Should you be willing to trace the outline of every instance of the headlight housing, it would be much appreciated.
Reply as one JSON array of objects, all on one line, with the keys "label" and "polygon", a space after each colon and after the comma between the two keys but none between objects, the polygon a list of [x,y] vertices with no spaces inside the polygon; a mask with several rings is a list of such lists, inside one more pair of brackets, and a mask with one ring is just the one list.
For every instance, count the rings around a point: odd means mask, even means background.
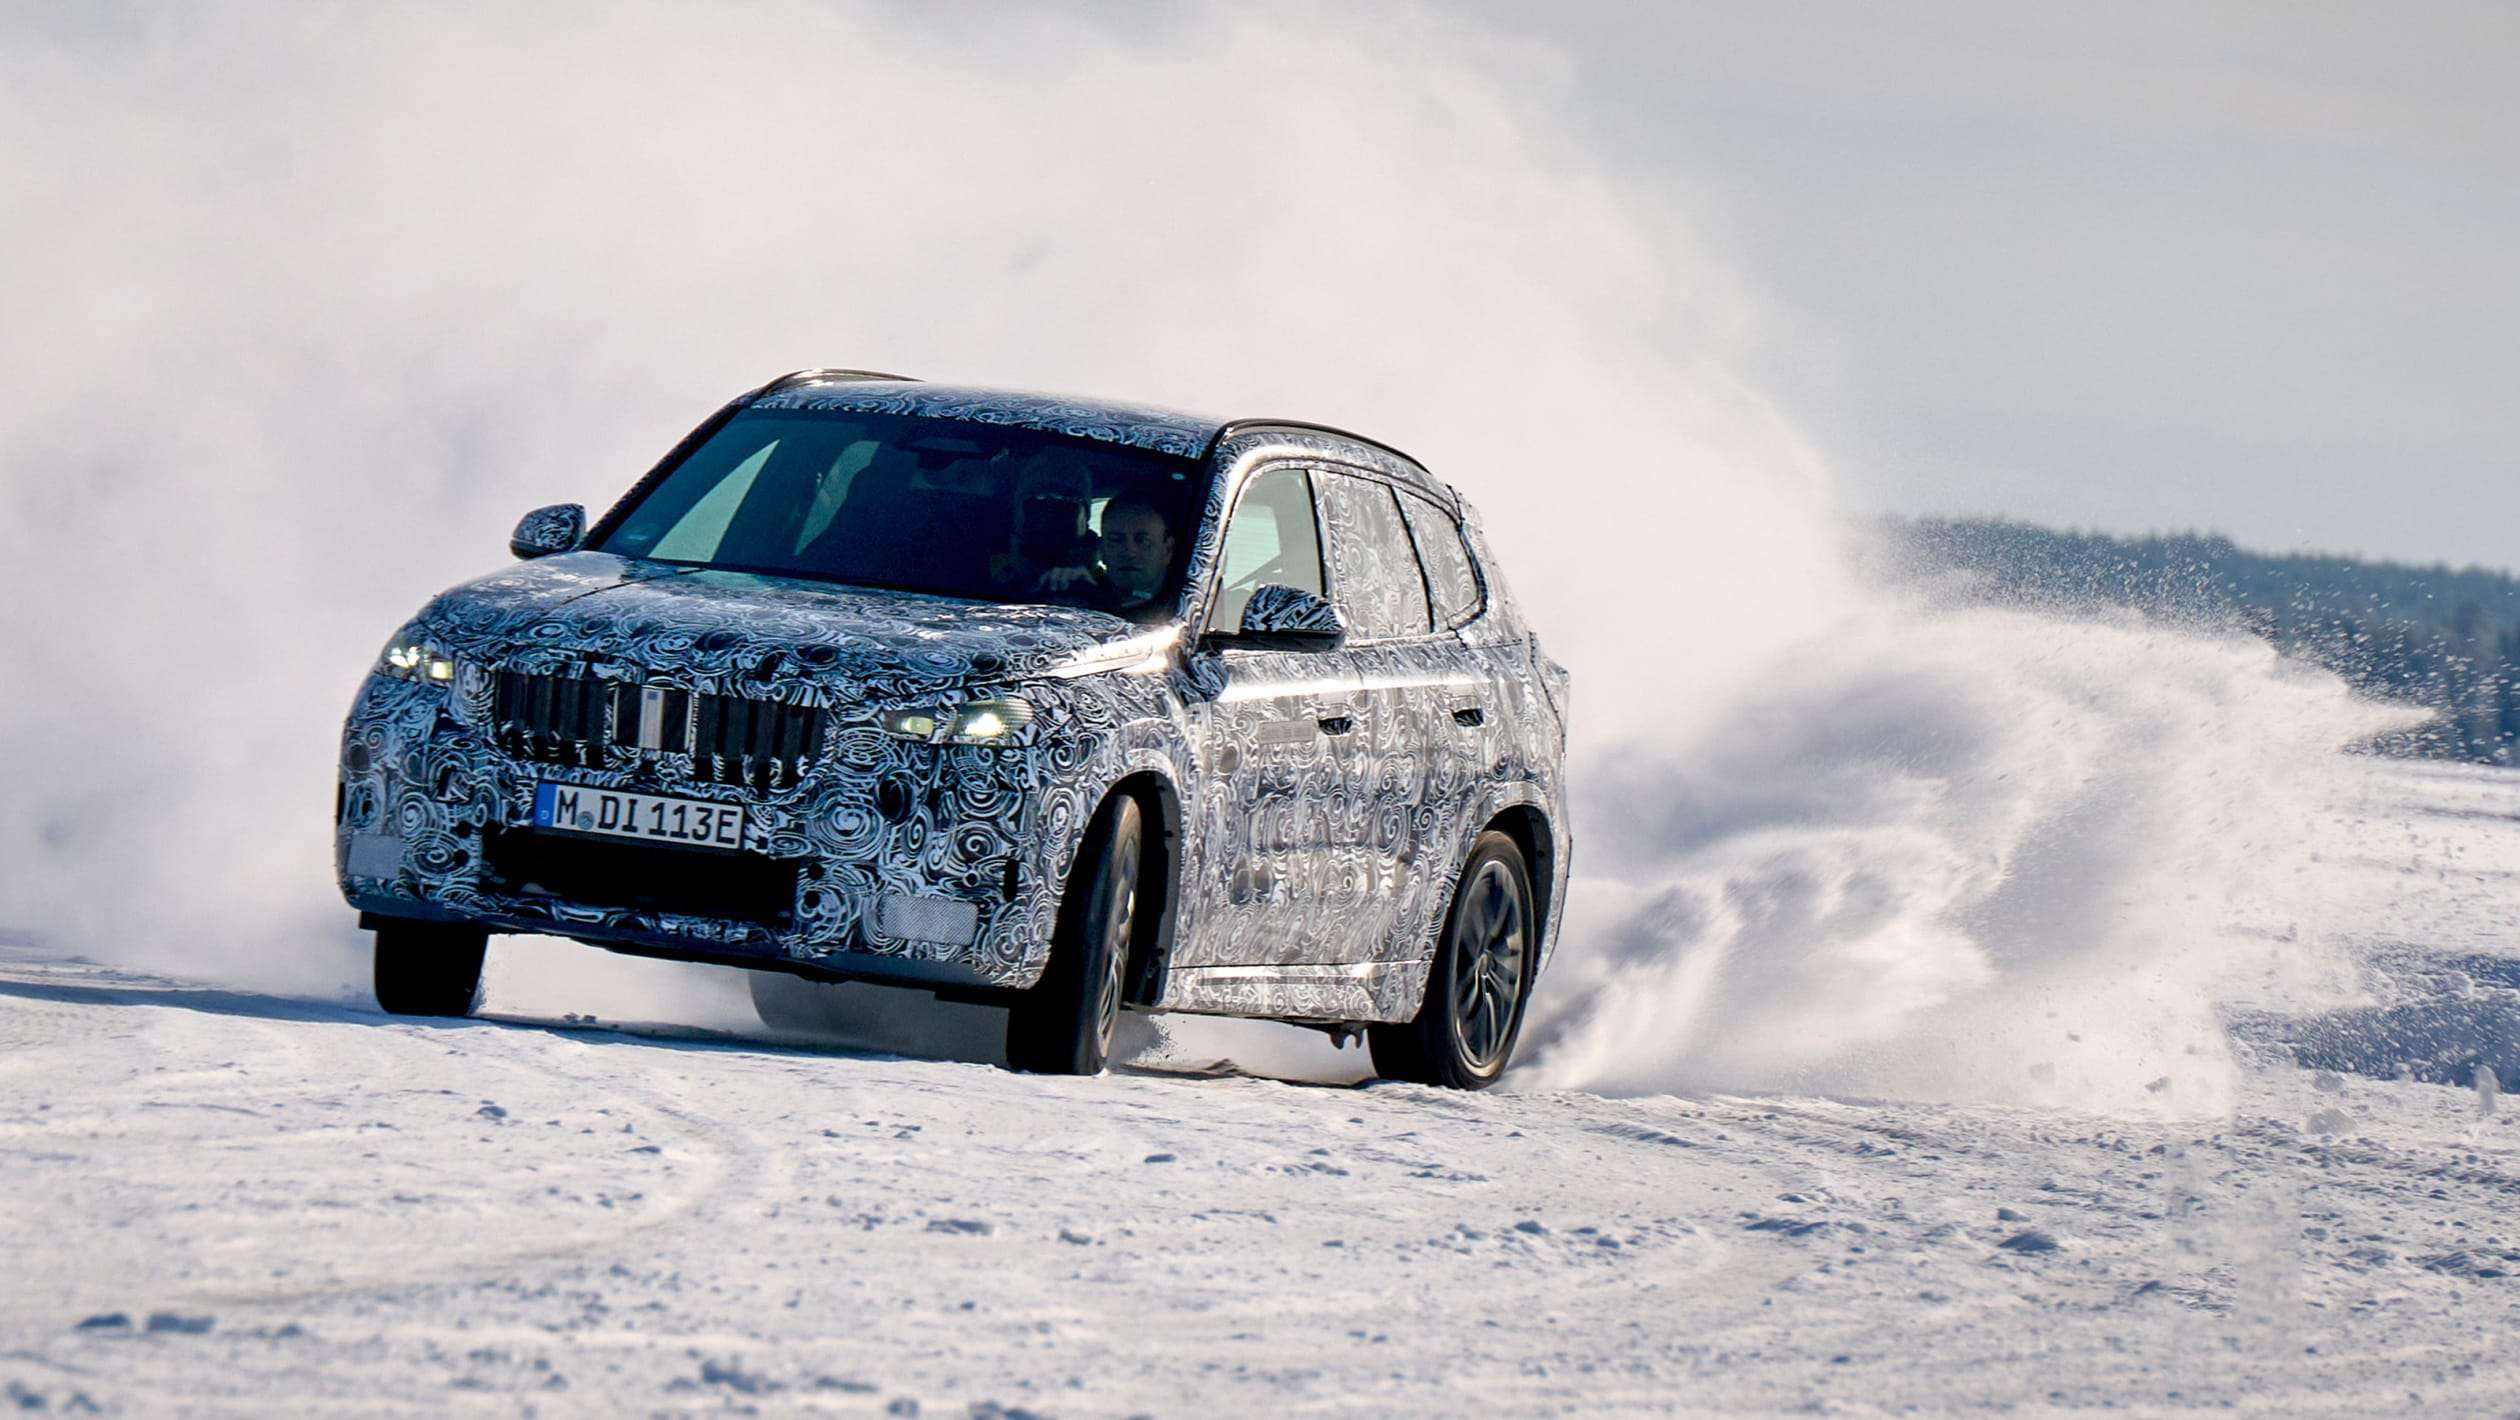
[{"label": "headlight housing", "polygon": [[1026,700],[1010,696],[950,704],[894,709],[882,713],[879,720],[884,731],[897,737],[929,744],[989,744],[1007,742],[1035,719],[1034,707]]},{"label": "headlight housing", "polygon": [[452,684],[456,673],[456,663],[453,657],[438,647],[422,627],[414,623],[396,634],[386,645],[376,668],[378,674],[414,682],[442,685]]}]

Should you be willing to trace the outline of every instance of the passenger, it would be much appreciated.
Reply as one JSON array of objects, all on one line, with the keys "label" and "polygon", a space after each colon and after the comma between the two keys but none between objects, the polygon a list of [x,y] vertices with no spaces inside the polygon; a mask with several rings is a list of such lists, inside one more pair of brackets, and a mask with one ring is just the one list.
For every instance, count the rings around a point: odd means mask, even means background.
[{"label": "passenger", "polygon": [[992,586],[1002,594],[1027,594],[1043,590],[1045,574],[1064,569],[1075,575],[1091,571],[1095,561],[1094,538],[1088,525],[1086,509],[1091,485],[1090,474],[1063,451],[1053,450],[1036,457],[1017,478],[1013,515],[1006,544],[989,557],[988,572]]}]

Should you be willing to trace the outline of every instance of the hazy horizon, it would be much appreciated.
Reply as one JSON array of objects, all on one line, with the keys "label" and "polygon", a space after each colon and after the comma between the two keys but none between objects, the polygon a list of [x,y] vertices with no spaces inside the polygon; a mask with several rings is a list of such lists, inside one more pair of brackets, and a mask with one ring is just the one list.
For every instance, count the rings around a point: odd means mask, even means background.
[{"label": "hazy horizon", "polygon": [[2123,534],[2201,527],[2264,550],[2520,570],[2520,403],[2508,395],[2520,309],[2520,106],[2509,97],[2520,10],[2452,2],[2410,10],[2245,3],[2139,4],[2075,11],[1959,0],[1900,6],[1570,3],[1545,10],[1485,0],[1472,11],[1521,40],[1519,69],[1618,180],[1666,196],[1688,214],[1676,234],[1731,268],[1758,311],[1749,368],[1835,469],[1844,501],[1867,511],[2002,517]]}]

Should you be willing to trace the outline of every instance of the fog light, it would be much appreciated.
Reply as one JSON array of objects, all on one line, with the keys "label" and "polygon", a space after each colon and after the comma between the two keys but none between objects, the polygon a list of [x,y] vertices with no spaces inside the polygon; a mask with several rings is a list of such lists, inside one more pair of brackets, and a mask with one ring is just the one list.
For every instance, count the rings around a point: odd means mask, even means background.
[{"label": "fog light", "polygon": [[353,878],[390,883],[399,878],[404,859],[404,846],[399,838],[383,833],[360,832],[349,836],[345,866],[346,875]]},{"label": "fog light", "polygon": [[877,925],[883,935],[913,941],[966,946],[976,938],[980,911],[976,903],[949,899],[920,897],[889,892],[880,898]]}]

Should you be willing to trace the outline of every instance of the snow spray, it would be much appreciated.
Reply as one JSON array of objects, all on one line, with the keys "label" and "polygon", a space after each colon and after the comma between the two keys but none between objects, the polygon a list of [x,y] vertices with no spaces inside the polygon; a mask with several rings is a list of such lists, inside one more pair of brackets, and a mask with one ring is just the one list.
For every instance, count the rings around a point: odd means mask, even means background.
[{"label": "snow spray", "polygon": [[2229,1055],[2214,1007],[2273,978],[2330,968],[2273,908],[2318,877],[2303,841],[2337,748],[2392,718],[2354,701],[2331,676],[2282,662],[2261,643],[2131,621],[2079,620],[2001,608],[1935,609],[1882,594],[1824,640],[1783,659],[1761,688],[1698,732],[1667,745],[1589,743],[1573,917],[1532,1023],[1526,1085],[1632,1091],[1725,1088],[2021,1102],[2143,1113],[2219,1112],[2230,1100]]},{"label": "snow spray", "polygon": [[[384,638],[435,589],[497,566],[518,513],[572,498],[600,507],[722,397],[786,368],[835,363],[1341,423],[1407,447],[1477,502],[1552,652],[1577,671],[1573,912],[1530,1019],[1526,1083],[1586,1089],[1775,1088],[2211,1108],[2223,1056],[2206,1014],[2229,952],[2206,943],[2240,877],[2284,879],[2292,799],[2359,714],[2338,687],[2241,640],[2014,611],[1952,609],[1871,588],[1849,571],[1830,470],[1746,375],[1762,352],[1759,309],[1684,220],[1572,139],[1522,51],[1415,12],[1198,15],[1123,34],[1084,14],[1026,19],[1021,44],[980,45],[902,11],[800,2],[731,27],[697,11],[619,7],[589,14],[169,9],[111,27],[31,32],[2,47],[1,283],[15,338],[0,347],[0,551],[15,590],[0,606],[12,688],[0,711],[12,812],[0,816],[0,922],[70,950],[243,984],[355,993],[363,943],[330,880],[332,775],[342,709]],[[694,970],[641,965],[634,990],[651,1014],[688,1020]],[[1272,93],[1265,124],[1214,95]]]}]

